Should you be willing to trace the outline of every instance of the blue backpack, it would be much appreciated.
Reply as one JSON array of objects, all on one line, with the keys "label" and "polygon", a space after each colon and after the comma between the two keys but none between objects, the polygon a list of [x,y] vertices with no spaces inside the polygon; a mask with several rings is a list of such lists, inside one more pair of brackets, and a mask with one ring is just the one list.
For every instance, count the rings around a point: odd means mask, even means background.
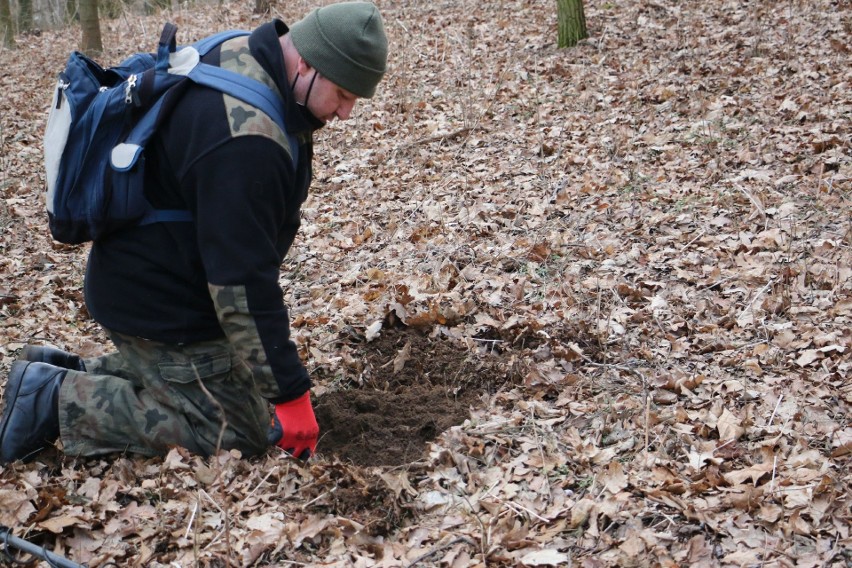
[{"label": "blue backpack", "polygon": [[249,33],[240,31],[222,32],[185,47],[176,47],[176,26],[168,22],[164,27],[156,55],[138,52],[115,67],[105,69],[81,53],[72,53],[58,81],[46,128],[44,145],[49,225],[53,238],[59,242],[75,244],[97,239],[123,226],[170,221],[191,221],[189,210],[155,210],[144,197],[144,148],[165,116],[164,104],[165,94],[186,80],[219,90],[257,108],[270,117],[288,137],[294,168],[298,154],[298,143],[285,129],[282,104],[272,89],[256,80],[222,68],[200,62],[200,58],[226,40]]}]

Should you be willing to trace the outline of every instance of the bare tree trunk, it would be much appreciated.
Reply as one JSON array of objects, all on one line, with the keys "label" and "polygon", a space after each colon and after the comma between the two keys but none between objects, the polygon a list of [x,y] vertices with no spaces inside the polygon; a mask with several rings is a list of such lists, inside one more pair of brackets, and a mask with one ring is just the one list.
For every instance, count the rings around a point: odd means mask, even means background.
[{"label": "bare tree trunk", "polygon": [[254,14],[263,15],[267,15],[271,13],[271,0],[255,0],[254,10]]},{"label": "bare tree trunk", "polygon": [[557,0],[558,18],[558,48],[570,47],[576,44],[579,40],[587,38],[588,36],[584,11],[583,0]]},{"label": "bare tree trunk", "polygon": [[69,24],[74,21],[79,20],[79,15],[78,8],[76,0],[65,0],[65,16],[64,21]]},{"label": "bare tree trunk", "polygon": [[0,41],[4,47],[10,48],[10,49],[15,47],[15,39],[14,26],[12,20],[9,0],[0,0]]},{"label": "bare tree trunk", "polygon": [[145,14],[154,14],[158,10],[163,10],[171,8],[171,0],[144,0]]},{"label": "bare tree trunk", "polygon": [[104,17],[107,19],[113,19],[118,18],[126,7],[126,3],[121,0],[100,0],[99,9],[99,15]]},{"label": "bare tree trunk", "polygon": [[103,50],[98,13],[98,0],[79,0],[79,9],[82,32],[81,51],[88,55],[99,55]]},{"label": "bare tree trunk", "polygon": [[33,29],[33,5],[32,0],[19,0],[18,5],[19,5],[18,24],[18,31],[21,32],[29,31]]}]

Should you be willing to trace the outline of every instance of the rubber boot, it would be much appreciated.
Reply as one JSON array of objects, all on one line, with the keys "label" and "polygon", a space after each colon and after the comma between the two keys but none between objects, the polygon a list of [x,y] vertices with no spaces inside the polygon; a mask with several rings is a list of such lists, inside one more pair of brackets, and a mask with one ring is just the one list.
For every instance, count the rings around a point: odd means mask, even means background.
[{"label": "rubber boot", "polygon": [[78,371],[86,371],[85,365],[83,359],[75,354],[63,351],[57,348],[49,346],[26,345],[19,356],[19,360],[48,363],[55,366]]},{"label": "rubber boot", "polygon": [[17,460],[30,461],[39,452],[55,442],[59,435],[58,401],[60,386],[69,370],[40,362],[16,361],[12,366],[8,379],[4,398],[5,405],[0,423],[0,463],[7,463]]}]

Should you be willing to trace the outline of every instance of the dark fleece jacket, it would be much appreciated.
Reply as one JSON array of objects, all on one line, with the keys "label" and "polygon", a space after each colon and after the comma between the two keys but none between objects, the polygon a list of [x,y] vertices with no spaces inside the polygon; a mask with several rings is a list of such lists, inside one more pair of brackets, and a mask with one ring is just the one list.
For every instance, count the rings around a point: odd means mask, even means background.
[{"label": "dark fleece jacket", "polygon": [[[289,30],[278,19],[256,29],[249,38],[249,52],[274,82],[282,96],[287,130],[301,141],[296,172],[286,149],[267,136],[232,136],[222,93],[189,83],[146,151],[146,196],[155,208],[190,210],[194,221],[161,223],[126,228],[92,244],[84,291],[89,312],[104,328],[173,345],[227,337],[234,344],[232,334],[223,332],[221,306],[218,313],[210,291],[222,286],[246,306],[254,325],[247,326],[240,341],[259,346],[265,351],[256,359],[269,366],[256,377],[273,377],[257,387],[274,403],[293,399],[306,392],[311,383],[290,337],[289,320],[278,280],[280,267],[300,225],[300,206],[306,198],[311,179],[312,135],[317,125],[292,98],[278,37]],[[219,48],[204,57],[205,63],[219,64]]]}]

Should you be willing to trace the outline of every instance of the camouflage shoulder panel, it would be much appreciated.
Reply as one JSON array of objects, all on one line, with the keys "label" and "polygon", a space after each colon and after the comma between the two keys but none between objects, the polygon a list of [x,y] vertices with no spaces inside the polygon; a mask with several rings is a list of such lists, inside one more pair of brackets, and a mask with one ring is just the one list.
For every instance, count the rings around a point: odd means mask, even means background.
[{"label": "camouflage shoulder panel", "polygon": [[[229,95],[223,93],[224,102],[232,137],[253,135],[266,137],[274,141],[290,155],[291,151],[290,145],[286,135],[271,118],[257,108]],[[229,40],[221,46],[220,67],[243,75],[258,81],[271,88],[280,99],[281,94],[274,81],[251,54],[248,44],[248,36],[242,36]]]}]

